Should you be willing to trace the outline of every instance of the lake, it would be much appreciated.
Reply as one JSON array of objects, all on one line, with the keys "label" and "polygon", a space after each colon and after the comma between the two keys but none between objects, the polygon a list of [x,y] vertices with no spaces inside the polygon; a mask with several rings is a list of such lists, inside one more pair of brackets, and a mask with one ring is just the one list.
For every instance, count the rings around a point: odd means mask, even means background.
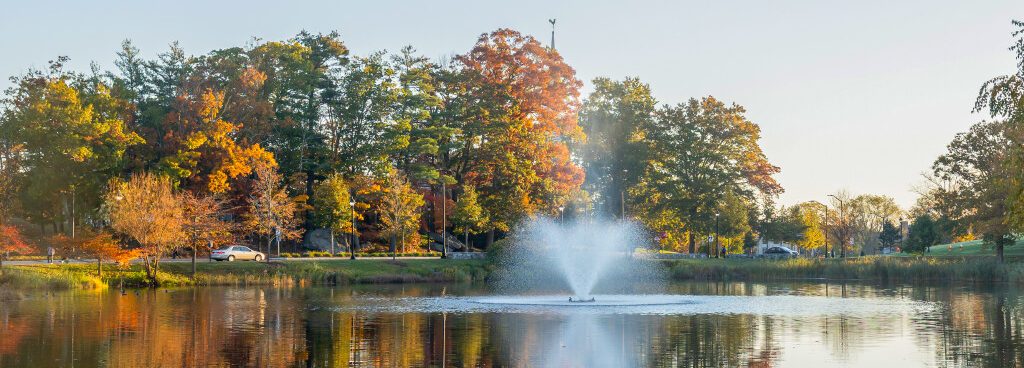
[{"label": "lake", "polygon": [[696,282],[671,284],[656,293],[679,303],[654,303],[644,306],[621,305],[610,308],[505,304],[483,285],[374,285],[290,288],[271,287],[203,288],[127,291],[24,292],[0,301],[0,367],[176,367],[199,366],[248,367],[378,367],[709,367],[732,366],[767,367],[981,367],[1024,366],[1024,336],[1021,332],[1024,300],[1016,288],[1005,286],[911,286],[866,284]]}]

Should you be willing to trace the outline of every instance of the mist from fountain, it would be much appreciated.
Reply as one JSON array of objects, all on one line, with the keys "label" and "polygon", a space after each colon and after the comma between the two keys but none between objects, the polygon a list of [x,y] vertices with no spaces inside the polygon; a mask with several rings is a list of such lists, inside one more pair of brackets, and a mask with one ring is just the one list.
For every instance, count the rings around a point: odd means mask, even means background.
[{"label": "mist from fountain", "polygon": [[538,218],[520,226],[511,238],[511,244],[500,263],[507,272],[506,276],[508,283],[516,285],[519,290],[539,290],[562,289],[569,292],[574,302],[590,301],[596,289],[620,287],[625,283],[643,279],[657,278],[657,272],[650,263],[632,259],[633,248],[646,244],[642,228],[633,222],[595,219],[569,222],[562,222],[546,218]]}]

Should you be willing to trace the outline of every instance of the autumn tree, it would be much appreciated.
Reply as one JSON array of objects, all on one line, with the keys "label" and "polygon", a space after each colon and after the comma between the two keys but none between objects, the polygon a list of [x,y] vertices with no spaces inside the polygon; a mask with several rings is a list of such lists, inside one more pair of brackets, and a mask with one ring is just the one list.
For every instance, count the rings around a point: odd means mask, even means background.
[{"label": "autumn tree", "polygon": [[97,277],[102,277],[102,262],[106,260],[113,262],[120,267],[126,267],[132,259],[138,258],[140,254],[140,249],[129,249],[122,247],[119,241],[112,236],[109,232],[102,231],[94,233],[87,233],[71,241],[75,242],[75,248],[80,250],[81,253],[89,257],[95,258],[97,263]]},{"label": "autumn tree", "polygon": [[462,193],[457,202],[452,217],[452,224],[456,233],[463,233],[466,246],[469,247],[469,234],[481,232],[485,229],[488,217],[478,201],[478,196],[476,190],[471,186],[466,186],[462,188]]},{"label": "autumn tree", "polygon": [[[315,186],[313,199],[314,217],[316,224],[330,230],[331,238],[331,253],[334,254],[335,240],[335,232],[350,233],[354,236],[358,236],[353,226],[354,204],[351,197],[349,188],[343,177],[339,174],[332,174]],[[346,244],[354,258],[354,250],[350,240],[346,239]]]},{"label": "autumn tree", "polygon": [[280,253],[280,240],[285,239],[292,239],[299,238],[302,233],[299,227],[301,219],[298,215],[298,205],[288,194],[283,185],[282,179],[274,167],[261,165],[255,168],[250,190],[247,196],[247,210],[244,215],[244,225],[250,230],[267,238],[267,253],[269,254],[274,241],[277,241],[278,248],[276,252]]},{"label": "autumn tree", "polygon": [[800,238],[796,243],[801,249],[810,250],[815,250],[823,248],[826,242],[825,226],[825,222],[822,204],[817,202],[805,202],[798,205],[800,221],[804,228],[803,233]]},{"label": "autumn tree", "polygon": [[25,241],[17,228],[12,225],[8,225],[0,223],[0,275],[3,275],[3,260],[9,258],[11,253],[27,253],[31,252],[31,248]]},{"label": "autumn tree", "polygon": [[473,185],[479,192],[481,200],[490,215],[489,241],[493,240],[494,230],[507,231],[509,227],[523,217],[541,211],[552,215],[583,182],[583,171],[570,157],[568,143],[585,138],[577,121],[580,82],[575,76],[575,72],[554,49],[545,47],[533,38],[509,29],[500,29],[481,36],[472,50],[456,58],[464,69],[468,86],[466,92],[476,108],[467,115],[474,123],[463,128],[463,137],[466,147],[474,146],[462,152],[462,160],[467,163],[463,183]]},{"label": "autumn tree", "polygon": [[938,240],[938,234],[936,230],[935,223],[930,215],[925,214],[915,218],[909,227],[907,240],[903,250],[905,252],[924,252],[926,248],[937,244]]},{"label": "autumn tree", "polygon": [[419,225],[421,214],[420,208],[425,204],[423,196],[415,191],[404,175],[393,170],[383,180],[382,186],[383,192],[381,196],[381,206],[378,210],[381,216],[382,226],[382,234],[391,238],[392,244],[398,239],[403,253],[406,249],[406,238],[415,232]]},{"label": "autumn tree", "polygon": [[210,251],[218,243],[222,244],[231,240],[235,224],[224,220],[229,211],[225,200],[212,195],[187,191],[181,194],[181,204],[184,210],[182,223],[185,239],[185,245],[191,250],[192,276],[196,275],[196,260],[199,249]]},{"label": "autumn tree", "polygon": [[179,196],[173,190],[169,177],[146,173],[133,175],[127,182],[112,182],[104,200],[111,228],[137,243],[140,255],[143,260],[147,278],[154,284],[159,284],[157,277],[161,257],[180,245],[185,238],[183,226],[184,213]]},{"label": "autumn tree", "polygon": [[9,89],[3,103],[4,112],[0,118],[0,131],[4,137],[6,151],[5,166],[16,161],[20,169],[13,173],[25,217],[38,224],[52,223],[56,233],[58,222],[62,230],[65,222],[70,224],[72,236],[78,219],[98,208],[98,199],[108,179],[120,172],[123,163],[122,158],[129,147],[143,142],[139,136],[126,128],[127,104],[112,95],[109,87],[96,78],[90,78],[63,71],[63,64],[67,59],[61,58],[51,63],[49,71],[34,71],[13,80],[15,85]]}]

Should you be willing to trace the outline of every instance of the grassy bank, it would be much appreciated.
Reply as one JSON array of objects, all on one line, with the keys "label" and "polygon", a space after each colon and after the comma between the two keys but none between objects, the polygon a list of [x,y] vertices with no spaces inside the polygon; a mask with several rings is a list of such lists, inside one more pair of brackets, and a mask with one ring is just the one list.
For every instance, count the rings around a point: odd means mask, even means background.
[{"label": "grassy bank", "polygon": [[[934,257],[864,257],[844,260],[802,259],[780,260],[748,259],[694,259],[653,261],[664,267],[671,280],[758,281],[824,279],[899,282],[1010,282],[1024,285],[1024,262],[998,263],[987,257],[938,258]],[[163,286],[216,285],[271,285],[290,286],[368,283],[451,282],[483,281],[493,273],[495,266],[488,260],[447,260],[427,259],[350,261],[345,259],[328,259],[311,261],[291,261],[268,263],[241,262],[225,263],[198,263],[198,274],[192,279],[190,263],[166,263],[161,266],[160,281]],[[127,270],[119,270],[112,266],[104,266],[103,277],[97,277],[95,265],[60,265],[8,266],[0,280],[0,289],[95,289],[125,287],[142,287],[146,285],[144,274],[140,266],[134,266]]]},{"label": "grassy bank", "polygon": [[[489,273],[490,266],[484,260],[429,260],[425,259],[356,261],[331,259],[314,261],[262,263],[248,262],[216,263],[198,263],[196,276],[191,278],[191,263],[166,263],[161,265],[161,271],[158,277],[162,286],[219,285],[328,285],[360,283],[447,282],[464,282],[484,279]],[[126,270],[120,270],[113,266],[104,266],[102,277],[96,276],[96,265],[75,264],[62,265],[4,266],[5,274],[0,277],[0,288],[6,287],[24,289],[90,289],[112,287],[141,287],[146,285],[145,275],[140,265],[134,265]]]},{"label": "grassy bank", "polygon": [[1001,264],[989,258],[884,257],[864,257],[847,259],[800,259],[778,260],[746,259],[674,260],[664,262],[673,280],[738,280],[761,281],[803,279],[857,280],[873,281],[914,282],[1011,282],[1024,284],[1024,264],[1016,262]]}]

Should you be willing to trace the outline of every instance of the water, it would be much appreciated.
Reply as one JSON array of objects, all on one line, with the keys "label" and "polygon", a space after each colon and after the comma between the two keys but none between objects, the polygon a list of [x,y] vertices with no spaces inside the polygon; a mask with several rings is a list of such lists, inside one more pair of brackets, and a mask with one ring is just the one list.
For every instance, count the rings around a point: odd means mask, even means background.
[{"label": "water", "polygon": [[516,299],[496,294],[485,285],[374,285],[347,287],[271,288],[203,288],[131,292],[33,292],[0,301],[0,367],[286,366],[537,367],[717,367],[721,366],[784,367],[846,366],[851,367],[1007,367],[1024,365],[1024,294],[1008,286],[915,286],[801,283],[671,283],[652,294],[637,295],[643,305],[624,305],[638,300],[596,295],[608,305],[568,305],[543,294]]}]

